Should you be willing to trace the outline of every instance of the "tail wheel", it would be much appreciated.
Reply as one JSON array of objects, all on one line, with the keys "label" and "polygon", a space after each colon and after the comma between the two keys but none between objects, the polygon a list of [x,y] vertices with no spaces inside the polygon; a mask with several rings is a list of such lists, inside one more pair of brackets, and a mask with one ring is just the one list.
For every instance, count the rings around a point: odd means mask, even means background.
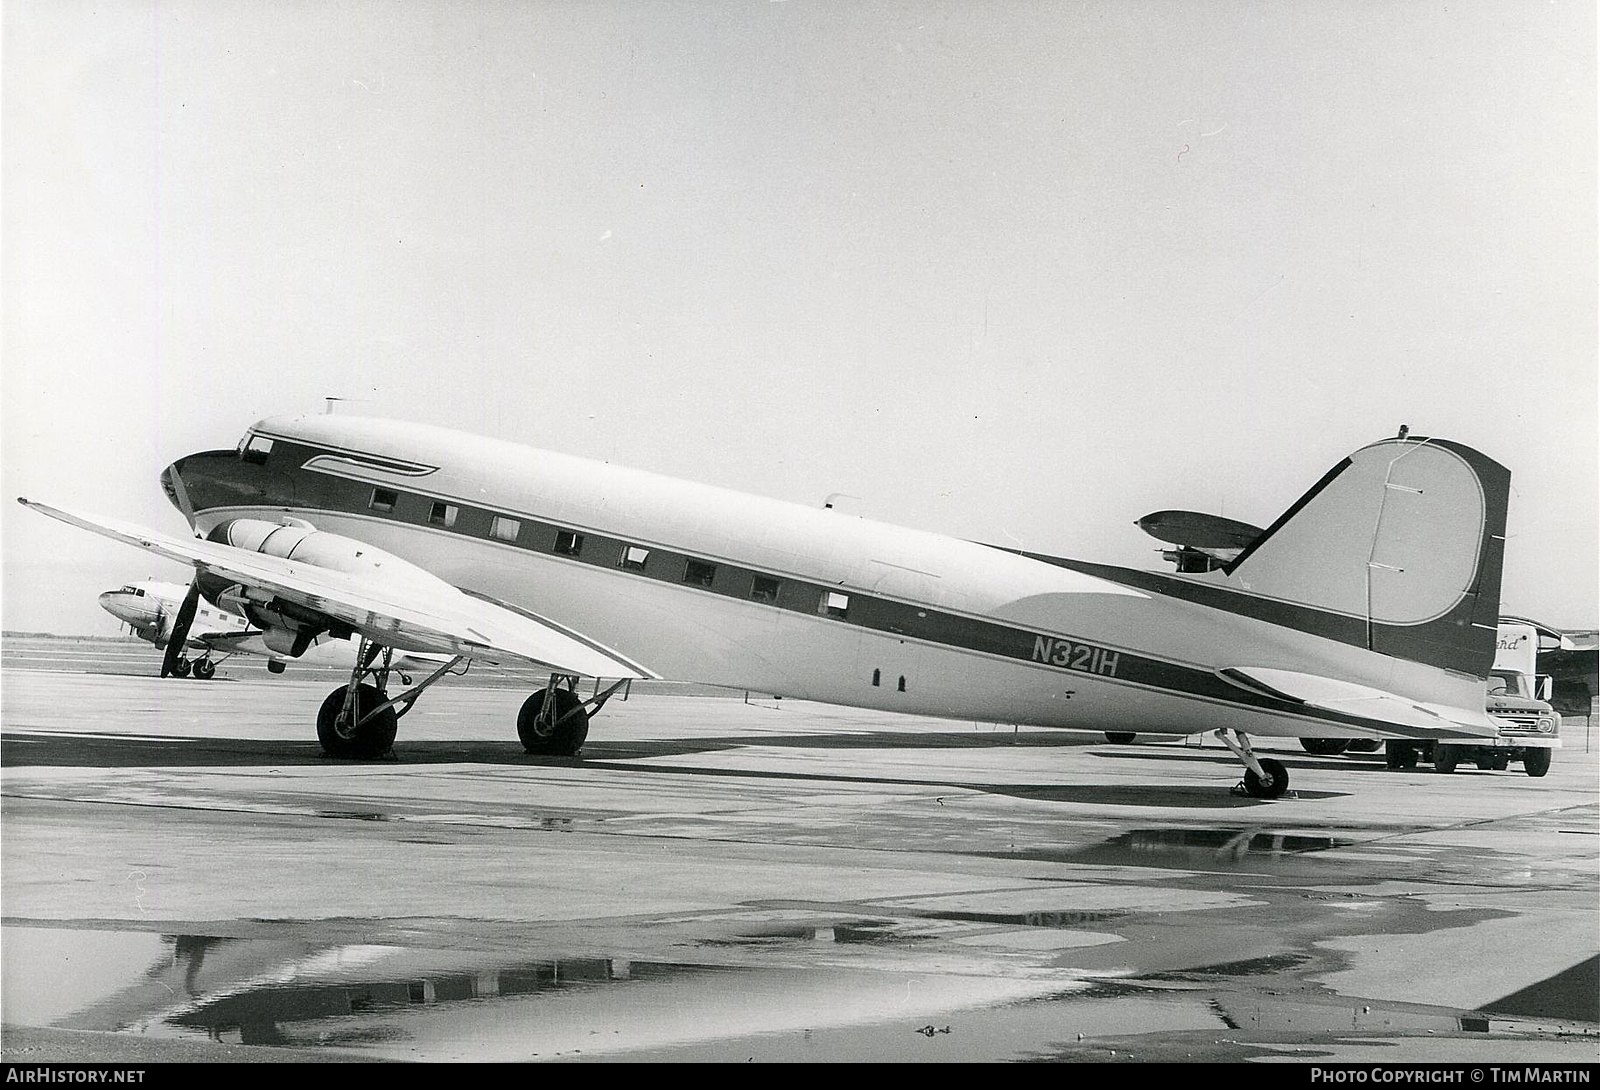
[{"label": "tail wheel", "polygon": [[1542,777],[1547,773],[1551,765],[1552,753],[1550,749],[1539,748],[1525,750],[1523,758],[1524,771],[1531,777]]},{"label": "tail wheel", "polygon": [[1135,742],[1137,735],[1133,732],[1104,732],[1106,738],[1108,742],[1121,745],[1131,744]]},{"label": "tail wheel", "polygon": [[[572,691],[558,688],[541,690],[534,693],[524,702],[518,714],[517,731],[526,752],[534,755],[572,756],[578,753],[587,737],[588,729],[588,714],[582,707],[583,701]],[[555,693],[554,726],[541,721],[547,694]]]},{"label": "tail wheel", "polygon": [[199,680],[209,680],[215,675],[216,667],[212,661],[206,658],[202,658],[195,661],[192,666],[193,675]]},{"label": "tail wheel", "polygon": [[1288,769],[1279,761],[1271,758],[1260,758],[1258,762],[1271,779],[1270,784],[1266,783],[1251,769],[1247,767],[1244,776],[1244,787],[1246,795],[1256,798],[1278,798],[1286,791],[1289,781]]},{"label": "tail wheel", "polygon": [[1313,755],[1322,756],[1329,756],[1338,755],[1346,751],[1350,744],[1349,740],[1333,738],[1301,738],[1300,742],[1305,751]]},{"label": "tail wheel", "polygon": [[374,759],[389,753],[397,732],[397,715],[391,706],[362,723],[361,718],[372,708],[385,702],[387,697],[373,685],[363,684],[357,687],[353,716],[343,714],[348,686],[341,686],[329,694],[322,704],[317,717],[318,738],[326,754],[335,757],[358,759]]}]

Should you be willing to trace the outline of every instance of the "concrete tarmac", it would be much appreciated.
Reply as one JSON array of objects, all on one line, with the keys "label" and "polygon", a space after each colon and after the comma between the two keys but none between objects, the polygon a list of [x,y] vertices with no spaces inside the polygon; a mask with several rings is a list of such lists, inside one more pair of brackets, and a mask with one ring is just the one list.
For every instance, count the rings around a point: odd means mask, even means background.
[{"label": "concrete tarmac", "polygon": [[312,723],[335,675],[305,670],[269,678],[257,660],[234,660],[209,681],[155,679],[156,651],[135,644],[7,640],[0,668],[0,1018],[0,1059],[45,1060],[1154,1060],[1592,1062],[1600,1058],[1599,752],[1586,752],[1587,722],[1569,719],[1551,773],[1388,771],[1379,756],[1309,757],[1294,741],[1258,741],[1291,768],[1291,795],[1270,803],[1229,794],[1242,769],[1215,741],[1168,739],[1113,746],[1100,735],[925,719],[655,686],[604,708],[579,759],[531,758],[520,750],[512,724],[532,679],[484,674],[436,686],[401,723],[395,759],[363,764],[322,757]]}]

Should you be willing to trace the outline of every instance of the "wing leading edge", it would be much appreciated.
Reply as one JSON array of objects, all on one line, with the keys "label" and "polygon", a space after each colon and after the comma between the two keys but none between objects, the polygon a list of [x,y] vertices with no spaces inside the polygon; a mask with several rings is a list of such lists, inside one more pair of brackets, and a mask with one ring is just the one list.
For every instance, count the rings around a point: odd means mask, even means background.
[{"label": "wing leading edge", "polygon": [[396,650],[465,657],[493,662],[516,658],[563,674],[622,679],[657,678],[658,674],[602,644],[535,614],[465,592],[440,580],[391,585],[369,576],[290,560],[198,538],[177,538],[118,520],[72,512],[19,497],[19,503],[49,517],[196,568],[258,594],[291,602]]}]

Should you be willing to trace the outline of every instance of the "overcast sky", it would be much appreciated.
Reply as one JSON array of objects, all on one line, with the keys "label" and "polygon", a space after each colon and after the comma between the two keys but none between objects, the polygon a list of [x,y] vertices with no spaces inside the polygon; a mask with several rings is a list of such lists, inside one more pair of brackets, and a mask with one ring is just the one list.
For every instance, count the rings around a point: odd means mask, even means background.
[{"label": "overcast sky", "polygon": [[3,625],[8,629],[114,633],[94,596],[130,578],[188,578],[182,568],[21,511],[18,494],[181,530],[156,481],[163,465],[193,450],[232,446],[255,418],[350,397],[348,411],[416,419],[812,504],[841,491],[854,512],[935,531],[1134,567],[1160,564],[1134,519],[1156,509],[1188,506],[1266,525],[1344,454],[1399,428],[1464,441],[1512,468],[1513,492],[1503,608],[1572,628],[1597,625],[1596,31],[1593,1],[1269,2],[423,2],[8,0],[3,9],[3,387]]}]

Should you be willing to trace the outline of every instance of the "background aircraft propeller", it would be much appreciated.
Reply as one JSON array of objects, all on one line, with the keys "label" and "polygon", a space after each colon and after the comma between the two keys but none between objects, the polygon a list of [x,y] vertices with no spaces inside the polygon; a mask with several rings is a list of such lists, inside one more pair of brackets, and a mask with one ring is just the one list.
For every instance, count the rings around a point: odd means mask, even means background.
[{"label": "background aircraft propeller", "polygon": [[175,616],[173,628],[168,640],[160,672],[162,679],[172,674],[183,655],[189,632],[197,609],[200,591],[198,574],[192,582]]}]

